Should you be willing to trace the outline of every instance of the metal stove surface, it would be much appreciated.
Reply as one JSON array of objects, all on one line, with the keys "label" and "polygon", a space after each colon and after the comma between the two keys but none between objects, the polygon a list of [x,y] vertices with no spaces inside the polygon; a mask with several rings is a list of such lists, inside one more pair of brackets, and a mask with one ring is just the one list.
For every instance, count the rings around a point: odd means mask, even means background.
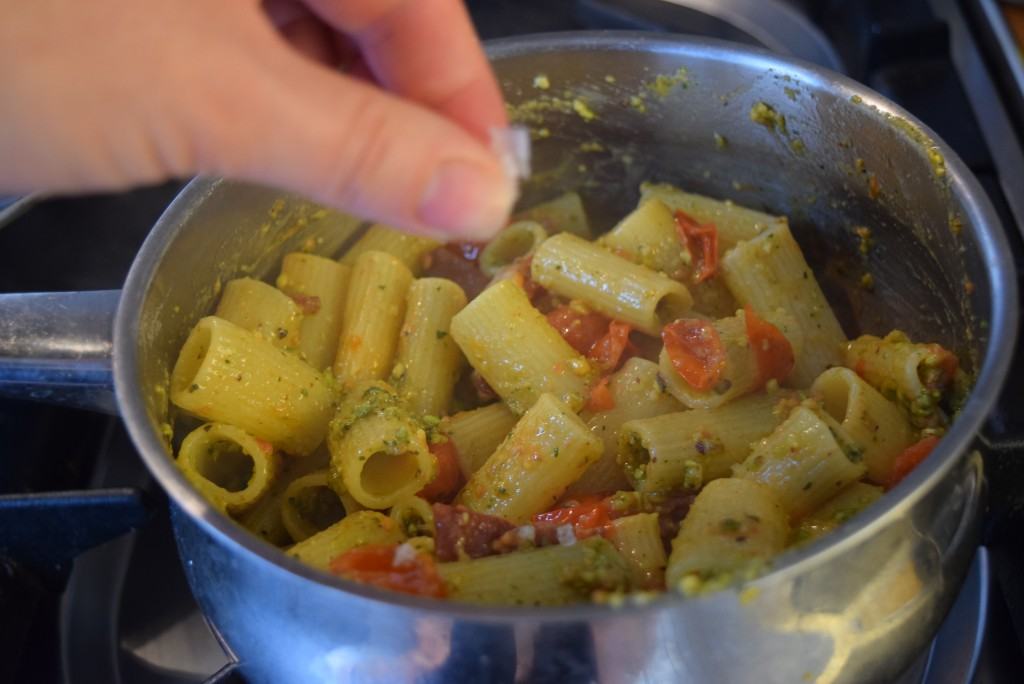
[{"label": "metal stove surface", "polygon": [[[0,400],[0,495],[73,489],[141,493],[119,503],[144,509],[150,520],[136,530],[79,555],[71,568],[70,554],[44,547],[8,563],[9,549],[0,548],[0,681],[53,683],[128,682],[168,684],[209,681],[243,681],[193,601],[182,572],[169,525],[166,499],[149,478],[118,420],[71,411]],[[915,112],[956,148],[989,191],[1007,226],[1024,225],[1022,212],[1024,174],[1013,174],[1022,159],[1021,132],[986,96],[996,92],[997,81],[986,79],[970,24],[957,0],[824,0],[804,3],[758,0],[468,0],[473,17],[484,38],[541,31],[595,28],[628,28],[698,33],[771,47],[848,72]],[[1016,682],[1022,670],[1024,567],[1015,532],[1022,520],[1014,498],[1024,487],[1022,460],[1002,458],[988,462],[994,504],[988,530],[989,551],[980,551],[962,592],[936,640],[899,681],[903,683]],[[110,196],[53,200],[36,205],[0,231],[0,292],[118,288],[141,240],[179,186],[169,185]],[[986,437],[992,452],[1019,452],[1024,426],[1024,403],[1003,400]],[[73,508],[78,499],[57,495],[42,503]],[[1024,354],[1012,376],[1024,384]],[[1024,263],[1019,238],[1014,243],[1019,269]],[[1001,136],[993,153],[993,130]]]}]

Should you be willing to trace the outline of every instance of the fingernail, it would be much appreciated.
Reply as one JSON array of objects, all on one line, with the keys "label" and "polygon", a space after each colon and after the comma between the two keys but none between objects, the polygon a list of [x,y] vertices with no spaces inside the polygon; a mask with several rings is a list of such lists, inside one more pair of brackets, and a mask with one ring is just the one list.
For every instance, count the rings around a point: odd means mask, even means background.
[{"label": "fingernail", "polygon": [[507,221],[516,197],[516,182],[498,169],[463,160],[452,160],[442,164],[435,173],[425,192],[418,209],[418,218],[430,231],[438,231],[466,239],[484,239],[492,237]]}]

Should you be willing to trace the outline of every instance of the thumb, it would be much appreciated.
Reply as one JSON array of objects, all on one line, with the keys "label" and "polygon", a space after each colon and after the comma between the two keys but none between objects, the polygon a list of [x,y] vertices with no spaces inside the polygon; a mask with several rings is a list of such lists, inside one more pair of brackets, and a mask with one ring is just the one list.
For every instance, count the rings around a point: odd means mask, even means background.
[{"label": "thumb", "polygon": [[214,86],[206,99],[210,116],[194,131],[199,172],[224,175],[270,184],[301,193],[321,203],[406,230],[432,236],[482,239],[490,236],[505,224],[516,196],[516,184],[494,152],[461,127],[438,113],[285,51],[243,79],[235,70]]}]

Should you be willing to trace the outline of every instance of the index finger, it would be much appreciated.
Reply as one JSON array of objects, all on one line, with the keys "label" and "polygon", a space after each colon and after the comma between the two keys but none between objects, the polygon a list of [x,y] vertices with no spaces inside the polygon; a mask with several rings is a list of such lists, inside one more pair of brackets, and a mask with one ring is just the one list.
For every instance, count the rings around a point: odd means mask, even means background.
[{"label": "index finger", "polygon": [[334,28],[352,37],[359,46],[378,83],[391,91],[429,107],[461,125],[483,141],[488,142],[490,128],[508,126],[500,90],[462,2],[458,0],[306,0],[309,7]]}]

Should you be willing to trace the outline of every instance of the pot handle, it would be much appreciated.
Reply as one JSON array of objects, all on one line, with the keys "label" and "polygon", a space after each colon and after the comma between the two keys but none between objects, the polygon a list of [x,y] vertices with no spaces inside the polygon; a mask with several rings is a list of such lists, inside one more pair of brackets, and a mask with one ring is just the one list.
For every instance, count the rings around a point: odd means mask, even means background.
[{"label": "pot handle", "polygon": [[113,389],[112,361],[113,323],[120,296],[118,289],[106,291],[0,294],[0,396],[26,399],[98,411],[116,415],[118,411]]}]

